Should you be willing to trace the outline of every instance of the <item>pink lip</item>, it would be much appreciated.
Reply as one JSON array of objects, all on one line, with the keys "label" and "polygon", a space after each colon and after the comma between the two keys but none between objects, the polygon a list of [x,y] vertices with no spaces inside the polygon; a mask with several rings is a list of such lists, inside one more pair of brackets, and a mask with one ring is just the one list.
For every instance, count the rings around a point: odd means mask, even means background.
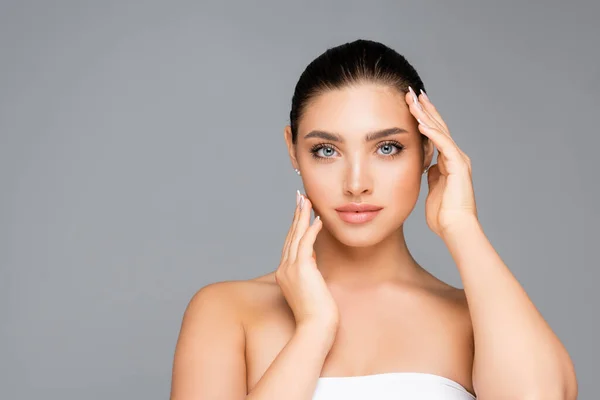
[{"label": "pink lip", "polygon": [[335,209],[338,211],[345,212],[361,212],[378,211],[382,209],[382,207],[365,203],[349,203]]},{"label": "pink lip", "polygon": [[355,212],[347,212],[337,211],[341,219],[346,222],[356,224],[364,223],[370,221],[375,218],[379,211],[378,209],[377,211]]},{"label": "pink lip", "polygon": [[376,217],[379,212],[382,208],[378,206],[362,203],[349,203],[345,205],[337,208],[336,210],[341,219],[346,222],[355,224],[364,223],[370,221]]}]

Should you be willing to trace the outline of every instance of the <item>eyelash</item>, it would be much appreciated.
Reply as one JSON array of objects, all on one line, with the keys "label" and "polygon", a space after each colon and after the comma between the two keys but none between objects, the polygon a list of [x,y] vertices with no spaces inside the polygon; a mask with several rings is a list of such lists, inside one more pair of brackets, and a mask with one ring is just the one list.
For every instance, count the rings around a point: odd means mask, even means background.
[{"label": "eyelash", "polygon": [[[398,151],[396,153],[389,155],[384,155],[381,157],[392,159],[401,154],[405,147],[405,146],[396,141],[391,140],[383,142],[379,145],[377,149],[379,149],[384,146],[389,145],[396,147]],[[321,160],[328,159],[334,157],[326,157],[318,156],[317,153],[320,149],[327,148],[331,148],[337,151],[334,146],[328,143],[319,143],[312,146],[310,150],[311,155],[314,159]]]}]

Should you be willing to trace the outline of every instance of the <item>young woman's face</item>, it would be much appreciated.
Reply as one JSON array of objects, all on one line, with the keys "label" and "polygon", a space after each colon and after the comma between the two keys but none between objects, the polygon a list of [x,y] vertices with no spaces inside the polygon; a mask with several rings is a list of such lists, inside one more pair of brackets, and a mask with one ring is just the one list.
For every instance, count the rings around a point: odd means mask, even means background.
[{"label": "young woman's face", "polygon": [[[424,168],[430,164],[432,149],[426,149],[424,153],[416,121],[408,109],[403,93],[391,87],[367,84],[326,92],[311,100],[299,122],[297,144],[291,146],[291,131],[286,126],[286,138],[294,166],[300,170],[306,194],[313,204],[315,214],[320,215],[326,229],[342,243],[351,246],[367,246],[377,243],[400,227],[415,206],[419,194]],[[370,214],[371,219],[365,222],[348,221],[354,217],[335,209],[350,203],[364,203],[380,207],[380,211]]]}]

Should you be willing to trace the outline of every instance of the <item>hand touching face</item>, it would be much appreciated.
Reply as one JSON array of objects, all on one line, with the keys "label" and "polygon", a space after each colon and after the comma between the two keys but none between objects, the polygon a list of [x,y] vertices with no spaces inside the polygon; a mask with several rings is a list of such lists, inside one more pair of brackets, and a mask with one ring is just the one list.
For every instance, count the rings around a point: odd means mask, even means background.
[{"label": "hand touching face", "polygon": [[[291,143],[291,131],[286,126],[286,139],[294,167],[300,169],[307,197],[312,201],[316,215],[320,215],[325,228],[343,243],[353,246],[364,246],[376,243],[399,228],[415,206],[419,194],[423,170],[430,162],[433,148],[424,145],[415,119],[409,110],[403,94],[394,88],[372,84],[362,85],[324,92],[313,99],[305,110],[298,127],[298,138],[295,145]],[[380,208],[376,216],[363,223],[348,223],[338,209],[357,204],[374,206]]]}]

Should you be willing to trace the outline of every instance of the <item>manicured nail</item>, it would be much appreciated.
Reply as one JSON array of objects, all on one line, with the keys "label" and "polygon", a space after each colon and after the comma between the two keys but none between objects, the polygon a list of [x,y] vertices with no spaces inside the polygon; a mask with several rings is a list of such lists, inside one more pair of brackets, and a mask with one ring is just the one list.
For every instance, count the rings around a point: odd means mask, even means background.
[{"label": "manicured nail", "polygon": [[301,195],[299,207],[301,211],[303,209],[304,201],[304,197],[305,196]]},{"label": "manicured nail", "polygon": [[427,128],[429,128],[428,125],[427,125],[424,123],[419,119],[416,120],[420,123],[418,124],[420,124]]},{"label": "manicured nail", "polygon": [[296,204],[298,205],[300,201],[301,195],[299,191],[300,190],[297,190],[296,197]]},{"label": "manicured nail", "polygon": [[429,99],[426,93],[421,89],[420,90],[420,91],[424,98],[429,101]]},{"label": "manicured nail", "polygon": [[415,92],[414,91],[411,86],[409,86],[409,90],[412,96],[413,100],[415,104],[419,110],[423,110],[422,109],[421,105],[420,105],[417,97]]},{"label": "manicured nail", "polygon": [[319,220],[320,220],[320,216],[316,216],[316,218],[314,220],[315,222]]}]

